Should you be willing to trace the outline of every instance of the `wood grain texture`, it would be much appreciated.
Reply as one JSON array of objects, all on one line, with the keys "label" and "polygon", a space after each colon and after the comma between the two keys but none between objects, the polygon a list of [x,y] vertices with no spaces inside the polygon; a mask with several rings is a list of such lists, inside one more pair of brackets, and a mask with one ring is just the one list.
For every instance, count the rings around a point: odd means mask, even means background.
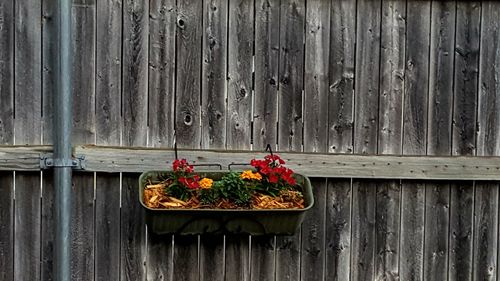
[{"label": "wood grain texture", "polygon": [[[267,144],[271,144],[274,148],[277,142],[278,102],[278,82],[279,50],[280,38],[275,35],[279,33],[280,11],[280,3],[277,1],[263,0],[255,0],[255,39],[254,46],[255,50],[254,63],[255,71],[254,94],[253,125],[253,148],[258,151],[263,150]],[[266,281],[275,280],[276,260],[275,262],[276,238],[274,237],[252,237],[251,244],[251,264],[250,273],[252,281]]]},{"label": "wood grain texture", "polygon": [[[42,63],[41,54],[41,3],[29,3],[17,1],[15,5],[15,35],[14,50],[15,88],[15,100],[14,104],[15,120],[14,144],[41,144],[41,124],[41,67]],[[15,185],[14,230],[14,261],[14,280],[35,280],[40,278],[41,270],[40,262],[41,254],[41,210],[40,205],[41,199],[40,172],[27,173],[17,172],[15,179]]]},{"label": "wood grain texture", "polygon": [[134,146],[145,146],[147,141],[147,109],[148,105],[147,101],[148,81],[148,37],[149,1],[127,0],[123,2],[123,51],[122,55],[123,59],[122,74],[122,102],[123,132],[122,134],[123,144]]},{"label": "wood grain texture", "polygon": [[55,195],[54,179],[52,171],[42,172],[42,183],[41,216],[41,280],[44,281],[53,280],[54,278],[55,238],[56,234],[54,230],[55,228],[55,207],[54,209]]},{"label": "wood grain texture", "polygon": [[[196,1],[182,0],[177,2],[178,11],[177,20],[176,43],[177,64],[176,85],[176,113],[175,120],[176,140],[180,148],[181,147],[199,148],[201,144],[201,133],[200,127],[201,123],[200,106],[201,74],[202,52],[202,29],[203,1]],[[198,246],[199,240],[198,236],[192,236],[184,237],[175,235],[174,240],[175,247],[174,252],[173,276],[178,280],[199,280],[199,258]],[[184,157],[192,161],[192,159],[180,153]],[[186,268],[194,268],[186,272]]]},{"label": "wood grain texture", "polygon": [[118,0],[110,1],[96,1],[96,22],[97,26],[96,35],[96,74],[95,81],[96,124],[95,131],[97,144],[113,144],[118,145],[120,141],[122,123],[121,120],[121,102],[122,80],[121,74],[122,68],[122,34],[121,29],[122,19],[122,1]]},{"label": "wood grain texture", "polygon": [[226,124],[227,114],[226,110],[227,66],[228,62],[227,57],[228,50],[227,49],[228,32],[227,28],[228,20],[228,0],[205,0],[203,5],[203,41],[202,84],[201,119],[202,131],[202,148],[214,148],[212,147],[224,148],[226,144]]},{"label": "wood grain texture", "polygon": [[120,180],[119,174],[96,174],[95,219],[95,281],[116,280],[120,280],[120,240],[115,238],[120,236]]},{"label": "wood grain texture", "polygon": [[175,61],[175,44],[176,24],[177,14],[175,1],[169,0],[158,0],[154,1],[150,1],[149,18],[149,70],[148,77],[149,81],[148,104],[148,128],[149,146],[162,147],[172,147],[174,141],[175,73],[176,62]]},{"label": "wood grain texture", "polygon": [[304,60],[304,47],[305,5],[304,1],[288,0],[281,1],[280,18],[280,48],[279,71],[279,92],[278,111],[279,115],[278,130],[278,147],[282,150],[300,151],[302,146],[303,138],[303,116],[302,107]]},{"label": "wood grain texture", "polygon": [[253,67],[254,16],[254,1],[242,0],[237,1],[231,1],[229,5],[228,64],[227,117],[227,148],[232,149],[250,149],[252,131],[251,126],[252,117]]},{"label": "wood grain texture", "polygon": [[[302,225],[301,238],[301,254],[300,263],[301,267],[300,272],[300,280],[324,280],[326,271],[325,259],[326,257],[325,249],[326,221],[326,215],[327,181],[325,178],[312,178],[311,183],[315,200],[312,210],[308,211],[305,219]],[[324,145],[327,142],[323,141]]]},{"label": "wood grain texture", "polygon": [[[356,41],[361,43],[356,45],[356,81],[362,81],[355,92],[354,147],[354,153],[377,153],[378,109],[379,85],[380,45],[381,1],[358,1]],[[376,183],[365,181],[353,181],[353,190],[352,224],[351,269],[351,280],[371,280],[375,278],[376,231],[375,227],[376,217]]]},{"label": "wood grain texture", "polygon": [[95,70],[96,20],[95,16],[96,0],[73,0],[72,15],[72,52],[74,55],[72,67],[72,72],[73,100],[72,120],[73,124],[72,133],[72,139],[74,144],[84,144],[95,143]]},{"label": "wood grain texture", "polygon": [[[407,1],[406,45],[405,49],[406,61],[404,87],[404,103],[402,147],[404,155],[426,155],[428,80],[429,58],[431,1]],[[401,222],[399,268],[401,280],[414,280],[423,281],[424,228],[425,212],[425,183],[416,181],[402,181],[401,192]]]},{"label": "wood grain texture", "polygon": [[14,193],[13,174],[9,172],[2,172],[0,175],[0,192],[3,194],[0,198],[0,219],[2,223],[0,226],[0,280],[13,281],[14,279],[14,220]]},{"label": "wood grain texture", "polygon": [[306,11],[305,52],[304,81],[304,150],[312,152],[326,152],[328,144],[328,131],[329,67],[330,39],[330,3],[326,1],[314,0],[307,3]]},{"label": "wood grain texture", "polygon": [[355,58],[356,26],[356,2],[352,1],[331,1],[330,24],[330,40],[329,67],[328,71],[329,79],[328,123],[329,131],[328,130],[329,148],[329,152],[353,152],[353,124],[354,80]]},{"label": "wood grain texture", "polygon": [[0,31],[0,102],[0,144],[12,144],[14,131],[13,130],[14,120],[13,116],[14,110],[14,37],[15,32],[14,27],[14,1],[1,1],[0,6]]},{"label": "wood grain texture", "polygon": [[266,0],[255,0],[255,69],[253,127],[253,144],[256,149],[264,149],[268,143],[272,145],[277,144],[278,104],[278,75],[280,44],[279,32],[280,28],[280,4],[278,1]]},{"label": "wood grain texture", "polygon": [[203,1],[195,1],[181,0],[177,2],[178,9],[176,39],[176,50],[177,60],[176,65],[177,69],[176,76],[176,113],[175,120],[176,139],[180,147],[199,147],[201,142],[200,123],[201,125],[200,107],[201,73],[202,53],[200,49],[202,45],[202,21]]},{"label": "wood grain texture", "polygon": [[327,194],[326,199],[326,216],[325,251],[326,265],[325,280],[332,280],[337,281],[346,280],[350,280],[351,225],[352,189],[351,180],[338,180],[328,180]]},{"label": "wood grain texture", "polygon": [[[431,37],[430,46],[431,50],[429,64],[429,95],[427,151],[428,155],[451,155],[452,102],[453,96],[454,58],[453,54],[455,45],[455,20],[456,2],[433,2],[431,10]],[[424,256],[424,280],[442,280],[448,278],[449,247],[450,191],[449,183],[440,185],[434,182],[426,185]]]},{"label": "wood grain texture", "polygon": [[[378,138],[378,154],[401,154],[402,150],[403,108],[406,31],[406,3],[402,1],[382,1],[381,31],[380,76],[379,111]],[[377,182],[376,209],[376,239],[375,278],[383,280],[399,280],[400,221],[401,188],[400,181]]]},{"label": "wood grain texture", "polygon": [[[457,2],[456,15],[455,58],[453,110],[452,145],[452,155],[474,155],[476,143],[476,117],[478,82],[478,73],[480,18],[480,3],[474,2]],[[474,191],[473,182],[461,182],[451,184],[450,213],[450,248],[449,279],[473,280],[473,257]]]},{"label": "wood grain texture", "polygon": [[[500,55],[498,51],[500,46],[500,24],[497,20],[500,16],[500,8],[494,1],[481,4],[481,26],[479,64],[479,82],[477,125],[477,155],[500,155],[500,131],[497,124],[500,120],[498,113],[500,108],[499,87],[497,82],[500,78]],[[499,187],[498,182],[484,183],[476,182],[475,189],[475,210],[473,256],[474,263],[473,274],[474,280],[496,280],[500,277],[498,267],[498,233]]]}]

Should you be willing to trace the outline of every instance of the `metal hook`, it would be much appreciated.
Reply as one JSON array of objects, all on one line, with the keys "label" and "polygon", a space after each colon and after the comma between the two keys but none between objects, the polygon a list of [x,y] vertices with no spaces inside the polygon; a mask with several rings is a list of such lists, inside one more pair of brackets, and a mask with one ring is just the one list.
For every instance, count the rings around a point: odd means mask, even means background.
[{"label": "metal hook", "polygon": [[178,160],[178,153],[177,144],[175,140],[174,145],[174,147],[175,159]]},{"label": "metal hook", "polygon": [[272,157],[273,155],[273,153],[272,148],[270,144],[267,144],[265,151],[269,151],[271,155]]}]

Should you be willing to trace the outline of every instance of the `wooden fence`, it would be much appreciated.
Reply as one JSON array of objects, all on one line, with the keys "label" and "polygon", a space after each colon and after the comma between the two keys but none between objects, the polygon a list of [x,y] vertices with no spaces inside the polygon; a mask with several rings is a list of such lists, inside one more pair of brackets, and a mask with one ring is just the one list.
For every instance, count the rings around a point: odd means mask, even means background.
[{"label": "wooden fence", "polygon": [[[74,143],[142,147],[172,147],[175,138],[181,148],[260,150],[269,142],[280,151],[365,154],[500,156],[500,3],[491,1],[289,0],[105,0],[74,0],[73,12],[74,54]],[[75,280],[500,280],[498,269],[499,181],[444,181],[313,178],[316,204],[297,235],[289,237],[206,236],[184,237],[179,236],[157,237],[147,232],[137,197],[137,173],[74,173],[72,227],[73,258],[70,269]],[[0,0],[0,144],[32,145],[51,144],[52,95],[54,88],[55,39],[53,18],[56,1]],[[53,184],[51,172],[2,171],[0,175],[0,280],[52,280],[54,236]]]}]

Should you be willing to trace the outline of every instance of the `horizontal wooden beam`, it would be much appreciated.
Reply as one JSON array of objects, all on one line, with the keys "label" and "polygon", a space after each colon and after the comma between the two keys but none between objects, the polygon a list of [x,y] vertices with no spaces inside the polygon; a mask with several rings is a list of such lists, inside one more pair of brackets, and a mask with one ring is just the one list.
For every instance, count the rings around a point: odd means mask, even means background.
[{"label": "horizontal wooden beam", "polygon": [[[500,180],[500,157],[464,157],[406,156],[383,155],[373,156],[367,155],[331,154],[276,152],[287,162],[287,166],[302,174],[312,177],[387,179],[415,179],[438,180]],[[75,147],[75,155],[85,155],[87,170],[101,172],[140,172],[148,170],[164,170],[169,169],[174,158],[174,151],[170,149],[149,149],[83,146]],[[179,158],[185,158],[193,164],[220,164],[224,167],[236,163],[248,163],[251,159],[264,157],[266,153],[251,151],[183,150],[178,151]]]},{"label": "horizontal wooden beam", "polygon": [[[302,174],[312,177],[387,179],[459,180],[500,180],[500,157],[479,157],[461,156],[453,157],[376,155],[326,154],[310,153],[276,152],[287,162],[287,166]],[[94,172],[141,172],[149,170],[168,170],[175,156],[173,149],[160,149],[138,148],[86,146],[78,146],[74,148],[74,156],[85,156],[86,164],[85,171]],[[52,150],[51,146],[0,146],[0,170],[7,171],[40,171],[40,156],[45,155],[51,156]],[[236,151],[194,150],[182,149],[178,151],[179,158],[185,158],[193,164],[220,164],[225,169],[231,164],[249,163],[251,159],[264,157],[266,153],[254,151]]]}]

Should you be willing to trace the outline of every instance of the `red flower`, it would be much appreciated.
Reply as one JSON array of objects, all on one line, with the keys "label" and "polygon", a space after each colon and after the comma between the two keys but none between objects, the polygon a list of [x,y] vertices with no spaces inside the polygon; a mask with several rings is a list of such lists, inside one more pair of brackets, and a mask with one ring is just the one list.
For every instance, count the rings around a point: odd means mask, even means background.
[{"label": "red flower", "polygon": [[197,176],[192,177],[194,178],[190,178],[180,177],[178,181],[186,187],[190,189],[197,189],[199,188],[199,184],[198,183],[199,177]]},{"label": "red flower", "polygon": [[268,179],[269,183],[278,183],[279,179],[280,178],[276,175],[274,174],[270,174]]}]

